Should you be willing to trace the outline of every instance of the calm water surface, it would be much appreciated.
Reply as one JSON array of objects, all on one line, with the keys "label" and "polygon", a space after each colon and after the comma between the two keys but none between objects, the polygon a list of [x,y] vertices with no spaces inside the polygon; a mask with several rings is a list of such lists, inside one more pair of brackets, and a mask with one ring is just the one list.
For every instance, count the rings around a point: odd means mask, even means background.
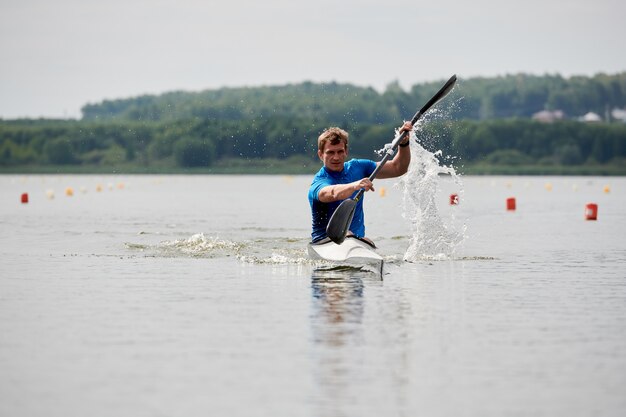
[{"label": "calm water surface", "polygon": [[[446,258],[428,257],[403,262],[412,232],[402,207],[402,190],[391,180],[377,181],[377,192],[366,195],[367,234],[377,242],[387,260],[384,278],[365,271],[335,270],[309,262],[305,257],[310,220],[306,195],[310,177],[245,176],[0,176],[0,256],[0,416],[7,416],[478,416],[624,416],[626,407],[626,178],[464,177],[462,186],[441,178],[437,211],[451,229],[462,230],[466,238]],[[598,222],[583,220],[585,203],[599,204]],[[504,210],[507,197],[518,199],[515,213]],[[448,206],[448,196],[460,192],[461,205]],[[29,192],[30,203],[20,205],[20,193]],[[66,187],[73,187],[74,196],[65,196]]]}]

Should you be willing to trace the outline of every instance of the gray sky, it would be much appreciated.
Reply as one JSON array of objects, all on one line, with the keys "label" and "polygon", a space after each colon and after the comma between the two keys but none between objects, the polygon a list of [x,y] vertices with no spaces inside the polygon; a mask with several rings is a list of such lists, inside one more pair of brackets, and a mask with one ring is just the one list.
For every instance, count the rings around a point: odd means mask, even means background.
[{"label": "gray sky", "polygon": [[443,80],[455,73],[462,79],[477,76],[493,76],[523,72],[532,74],[591,75],[601,72],[612,74],[626,70],[626,2],[620,0],[306,0],[0,0],[0,117],[7,119],[22,117],[80,117],[80,108],[85,104],[111,99],[178,90],[196,91],[225,86],[275,85],[305,81],[323,82],[338,81],[382,89],[396,79],[405,89],[419,82]]}]

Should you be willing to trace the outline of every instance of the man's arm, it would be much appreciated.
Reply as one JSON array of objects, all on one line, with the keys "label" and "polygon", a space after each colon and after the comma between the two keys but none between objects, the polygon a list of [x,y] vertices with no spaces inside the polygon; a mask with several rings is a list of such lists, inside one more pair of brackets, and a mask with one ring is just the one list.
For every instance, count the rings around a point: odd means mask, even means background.
[{"label": "man's arm", "polygon": [[319,201],[326,203],[347,199],[355,192],[363,188],[366,191],[374,191],[373,183],[367,178],[362,178],[364,179],[345,184],[330,185],[323,188],[319,191],[318,198]]},{"label": "man's arm", "polygon": [[[408,146],[398,146],[398,151],[392,160],[386,163],[380,170],[377,177],[381,179],[398,177],[406,173],[410,163],[411,158],[410,147]],[[402,145],[408,144],[410,137],[410,132],[412,129],[412,124],[409,122],[405,122],[400,131],[405,131],[409,132],[404,141],[399,144]]]}]

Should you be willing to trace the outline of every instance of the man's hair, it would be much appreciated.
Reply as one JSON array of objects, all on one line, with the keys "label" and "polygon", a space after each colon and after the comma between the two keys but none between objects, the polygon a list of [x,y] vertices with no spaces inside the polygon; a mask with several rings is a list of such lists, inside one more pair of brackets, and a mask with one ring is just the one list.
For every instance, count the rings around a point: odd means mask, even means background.
[{"label": "man's hair", "polygon": [[344,130],[340,128],[336,127],[329,127],[328,129],[324,130],[318,138],[318,150],[323,152],[326,145],[328,143],[335,145],[339,143],[344,143],[347,151],[349,139],[348,141],[349,134]]}]

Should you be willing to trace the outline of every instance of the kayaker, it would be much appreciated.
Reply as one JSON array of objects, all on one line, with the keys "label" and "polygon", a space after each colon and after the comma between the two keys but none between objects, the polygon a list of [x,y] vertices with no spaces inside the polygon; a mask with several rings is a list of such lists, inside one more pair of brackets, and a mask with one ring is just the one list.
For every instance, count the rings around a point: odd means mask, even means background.
[{"label": "kayaker", "polygon": [[[323,163],[323,167],[316,173],[309,190],[308,197],[312,214],[312,242],[318,242],[326,238],[326,229],[329,221],[334,211],[342,201],[351,197],[361,189],[368,191],[374,191],[373,183],[368,179],[377,166],[377,162],[367,159],[352,159],[346,162],[349,152],[349,133],[337,127],[329,127],[318,138],[318,156]],[[409,134],[404,141],[399,144],[397,152],[393,159],[385,164],[377,174],[377,178],[381,179],[398,177],[406,173],[410,162]],[[356,205],[355,213],[348,232],[360,238],[365,238],[365,231],[363,207],[363,198]],[[399,131],[410,131],[413,127],[411,122],[405,122]]]}]

